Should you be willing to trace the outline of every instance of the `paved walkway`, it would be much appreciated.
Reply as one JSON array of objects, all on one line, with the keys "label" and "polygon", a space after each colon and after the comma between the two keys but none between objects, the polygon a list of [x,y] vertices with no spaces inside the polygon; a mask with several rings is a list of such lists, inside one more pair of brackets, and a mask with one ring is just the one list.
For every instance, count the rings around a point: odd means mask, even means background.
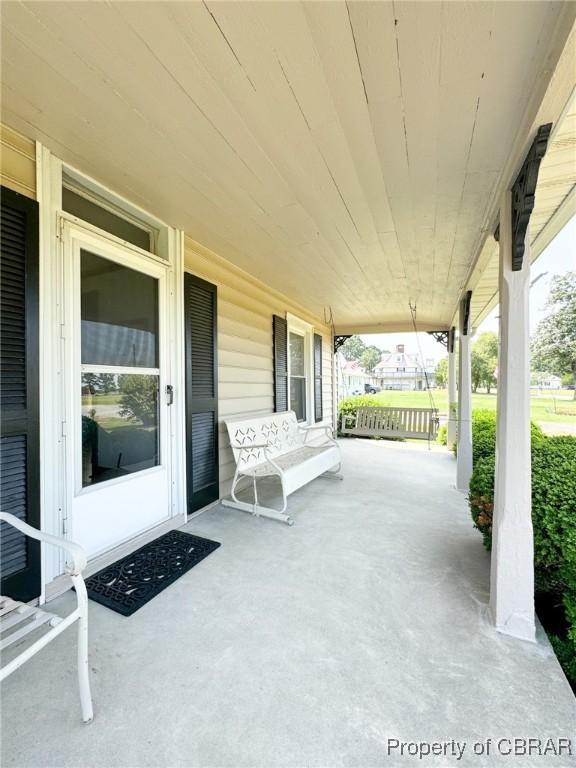
[{"label": "paved walkway", "polygon": [[[569,766],[570,757],[515,758],[497,754],[498,739],[567,737],[575,735],[576,701],[542,633],[536,646],[497,635],[485,621],[489,559],[469,519],[465,498],[453,488],[454,458],[447,452],[417,450],[409,445],[379,441],[344,440],[344,482],[321,478],[290,498],[290,510],[296,522],[292,528],[219,507],[190,523],[190,531],[223,542],[218,550],[128,620],[91,602],[91,660],[96,719],[88,726],[81,725],[74,666],[74,637],[68,632],[5,682],[2,766],[53,766],[100,767],[169,766],[222,767],[435,766]],[[388,751],[388,741],[442,743],[447,754],[423,758]],[[473,743],[493,739],[490,757],[474,757]],[[52,605],[61,610],[71,603],[67,595]]]},{"label": "paved walkway", "polygon": [[544,433],[548,435],[576,435],[576,423],[538,422]]}]

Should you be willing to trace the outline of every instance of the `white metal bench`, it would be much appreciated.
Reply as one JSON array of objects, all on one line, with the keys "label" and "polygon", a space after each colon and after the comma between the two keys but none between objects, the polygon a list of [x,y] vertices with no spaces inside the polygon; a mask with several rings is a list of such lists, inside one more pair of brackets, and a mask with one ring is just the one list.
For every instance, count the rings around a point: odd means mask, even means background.
[{"label": "white metal bench", "polygon": [[[341,433],[346,435],[370,437],[412,438],[434,440],[437,434],[439,421],[437,408],[404,408],[382,407],[362,407],[358,408],[356,414],[343,414],[341,424]],[[354,426],[349,426],[352,421]]]},{"label": "white metal bench", "polygon": [[[304,426],[298,423],[295,413],[289,411],[262,416],[228,421],[226,424],[236,464],[230,499],[223,499],[222,505],[250,512],[255,515],[283,521],[292,526],[293,521],[285,512],[287,505],[287,496],[312,480],[327,472],[332,475],[340,478],[341,454],[330,426]],[[256,480],[266,476],[279,476],[282,485],[283,505],[281,511],[259,505]],[[241,501],[236,496],[237,486],[243,477],[252,477],[254,500],[253,504]]]},{"label": "white metal bench", "polygon": [[93,718],[93,712],[89,679],[88,652],[88,601],[85,584],[81,574],[86,565],[86,556],[83,549],[78,545],[63,539],[41,532],[8,513],[0,512],[0,520],[12,526],[31,538],[64,549],[71,557],[72,563],[66,568],[66,573],[71,577],[77,598],[77,608],[64,618],[27,604],[16,601],[8,597],[0,597],[0,649],[3,653],[10,646],[16,646],[38,629],[49,627],[47,631],[26,647],[0,670],[0,681],[15,671],[77,620],[78,624],[78,651],[77,660],[82,716],[83,722],[90,722]]}]

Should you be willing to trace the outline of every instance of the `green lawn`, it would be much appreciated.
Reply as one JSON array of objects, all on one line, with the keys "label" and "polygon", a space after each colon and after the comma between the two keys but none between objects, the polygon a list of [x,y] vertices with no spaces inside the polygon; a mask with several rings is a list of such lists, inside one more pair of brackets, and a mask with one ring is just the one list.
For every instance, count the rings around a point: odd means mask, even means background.
[{"label": "green lawn", "polygon": [[[533,395],[531,399],[531,415],[533,420],[537,422],[551,422],[576,424],[576,402],[572,398],[572,392],[564,390],[559,392],[551,392],[544,395]],[[430,398],[427,392],[385,390],[373,396],[378,399],[382,406],[399,407],[430,407]],[[496,410],[496,392],[490,394],[482,393],[473,393],[472,398],[473,409]],[[448,401],[447,390],[432,390],[432,398],[441,415],[448,415]]]},{"label": "green lawn", "polygon": [[121,394],[117,392],[105,394],[87,395],[82,395],[82,404],[85,405],[112,404],[116,404],[119,403],[121,398]]}]

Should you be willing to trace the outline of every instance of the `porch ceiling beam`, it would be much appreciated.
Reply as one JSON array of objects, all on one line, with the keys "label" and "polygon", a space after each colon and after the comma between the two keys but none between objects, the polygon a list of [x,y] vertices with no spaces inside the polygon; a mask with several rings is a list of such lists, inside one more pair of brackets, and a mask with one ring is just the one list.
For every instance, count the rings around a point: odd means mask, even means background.
[{"label": "porch ceiling beam", "polygon": [[[574,186],[546,224],[540,231],[531,245],[529,258],[532,265],[556,236],[576,214],[576,186]],[[479,312],[473,315],[473,325],[478,327],[499,302],[498,285],[494,285],[494,291]],[[497,246],[493,258],[498,259],[498,251]]]},{"label": "porch ceiling beam", "polygon": [[[413,327],[410,321],[406,319],[406,322],[388,323],[376,323],[368,325],[335,325],[335,335],[353,335],[377,333],[382,334],[388,333],[413,332]],[[449,330],[451,326],[444,326],[438,323],[418,321],[418,332],[444,332]]]},{"label": "porch ceiling beam", "polygon": [[[498,281],[497,276],[498,244],[492,239],[498,226],[501,197],[517,177],[539,126],[552,122],[555,126],[549,144],[554,144],[558,132],[562,130],[562,124],[568,129],[570,124],[564,120],[570,116],[570,104],[574,96],[574,68],[576,64],[576,4],[565,4],[558,27],[563,30],[555,44],[563,48],[556,63],[552,79],[548,82],[545,76],[541,77],[535,85],[520,128],[498,182],[493,191],[491,204],[486,210],[484,220],[471,261],[472,265],[464,288],[473,290],[477,300],[482,302],[480,306],[473,307],[473,325],[478,326],[498,303]],[[530,260],[534,261],[540,254],[547,243],[532,242]],[[554,237],[571,216],[567,214],[561,225],[556,227],[548,241]],[[572,166],[562,162],[562,176],[572,171]],[[459,305],[455,305],[452,319],[457,322]],[[480,286],[488,297],[481,300]],[[535,213],[540,213],[537,198]],[[550,224],[556,216],[555,212],[550,218]],[[558,202],[561,208],[566,201]],[[542,231],[549,225],[547,221]],[[539,233],[536,239],[541,240]],[[541,213],[545,215],[545,208]]]}]

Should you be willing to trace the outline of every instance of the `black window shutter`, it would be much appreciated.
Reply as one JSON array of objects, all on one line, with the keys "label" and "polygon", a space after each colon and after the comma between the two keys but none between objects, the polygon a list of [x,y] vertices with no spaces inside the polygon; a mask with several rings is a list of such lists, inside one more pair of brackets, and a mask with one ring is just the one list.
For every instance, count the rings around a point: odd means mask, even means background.
[{"label": "black window shutter", "polygon": [[187,445],[187,491],[188,513],[194,512],[219,498],[218,413],[217,321],[217,286],[186,273],[184,279],[186,371],[186,423]]},{"label": "black window shutter", "polygon": [[[2,511],[10,513],[36,528],[40,528],[39,439],[39,396],[38,339],[39,316],[38,291],[38,247],[39,225],[37,202],[3,187],[1,191],[0,254],[0,495]],[[32,600],[40,594],[40,545],[6,524],[0,523],[1,593],[22,601]]]},{"label": "black window shutter", "polygon": [[274,368],[274,412],[282,412],[288,410],[288,351],[287,328],[287,322],[285,318],[274,314],[273,319],[273,346]]},{"label": "black window shutter", "polygon": [[322,337],[318,334],[314,334],[314,402],[315,422],[322,421],[323,417],[322,386]]}]

